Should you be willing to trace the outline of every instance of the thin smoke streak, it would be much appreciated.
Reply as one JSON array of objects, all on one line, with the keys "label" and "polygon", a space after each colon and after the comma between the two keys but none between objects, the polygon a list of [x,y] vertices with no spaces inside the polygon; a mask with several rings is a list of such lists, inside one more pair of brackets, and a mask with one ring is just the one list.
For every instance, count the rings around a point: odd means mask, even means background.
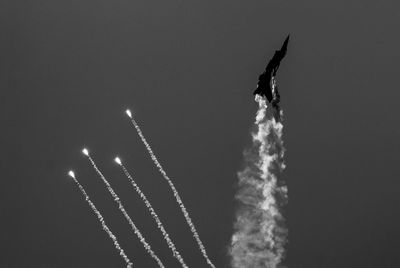
[{"label": "thin smoke streak", "polygon": [[119,254],[127,264],[127,268],[132,268],[133,265],[118,242],[116,237],[111,231],[104,221],[103,217],[92,201],[90,199],[84,188],[78,181],[75,176],[75,175],[71,170],[69,173],[70,177],[72,177],[74,181],[80,190],[82,194],[92,210],[96,215],[101,224],[103,229],[108,235],[113,242],[115,247],[119,252]]},{"label": "thin smoke streak", "polygon": [[239,190],[236,196],[240,203],[240,207],[236,215],[235,232],[232,237],[230,252],[232,264],[233,268],[251,267],[258,268],[266,267],[271,268],[281,267],[285,252],[284,246],[286,242],[287,230],[284,224],[284,219],[280,211],[280,204],[287,202],[287,188],[282,182],[278,181],[278,175],[282,172],[285,167],[284,160],[284,150],[282,136],[282,122],[276,122],[275,118],[267,113],[266,100],[256,95],[256,100],[259,105],[255,120],[256,130],[253,134],[253,143],[251,149],[245,152],[246,167],[238,173],[239,183]]},{"label": "thin smoke streak", "polygon": [[139,136],[142,142],[145,146],[151,158],[161,174],[168,183],[182,212],[189,227],[197,243],[200,250],[208,265],[215,268],[214,264],[211,261],[208,256],[205,248],[193,223],[186,208],[183,203],[178,192],[175,187],[170,178],[169,178],[156,157],[149,144],[145,138],[138,124],[133,117],[130,111],[128,109],[126,112],[129,117]]},{"label": "thin smoke streak", "polygon": [[174,257],[179,261],[182,267],[186,268],[188,267],[185,263],[183,259],[170,238],[162,223],[154,209],[149,201],[126,168],[122,163],[120,159],[116,157],[115,161],[118,163],[126,177],[127,177],[137,193],[138,193],[142,200],[145,204],[156,223],[164,238],[172,252]]},{"label": "thin smoke streak", "polygon": [[120,199],[111,186],[108,181],[101,172],[98,168],[94,161],[91,157],[86,149],[84,149],[83,152],[87,157],[91,163],[93,167],[100,177],[105,184],[107,188],[114,200],[118,205],[118,207],[121,212],[125,218],[128,222],[134,232],[139,239],[150,256],[156,261],[160,268],[165,268],[165,267],[159,258],[151,248],[152,247],[148,244],[138,228],[136,226],[126,211]]}]

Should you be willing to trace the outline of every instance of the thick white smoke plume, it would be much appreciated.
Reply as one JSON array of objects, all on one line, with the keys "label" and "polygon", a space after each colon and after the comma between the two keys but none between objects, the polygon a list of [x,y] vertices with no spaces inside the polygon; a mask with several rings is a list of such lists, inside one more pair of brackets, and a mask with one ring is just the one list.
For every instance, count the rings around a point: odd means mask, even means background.
[{"label": "thick white smoke plume", "polygon": [[284,224],[284,220],[279,207],[287,201],[287,188],[282,182],[278,181],[278,177],[285,167],[284,160],[284,150],[282,136],[282,123],[276,121],[273,112],[283,113],[279,111],[269,111],[264,98],[256,95],[256,101],[259,106],[256,116],[255,124],[256,128],[252,134],[252,145],[250,149],[245,151],[245,166],[243,170],[238,172],[239,188],[236,198],[240,203],[236,218],[230,249],[232,268],[273,268],[282,267],[282,263],[285,253],[284,247],[287,237],[287,230]]},{"label": "thick white smoke plume", "polygon": [[148,253],[157,263],[160,268],[165,268],[164,264],[161,261],[154,251],[152,250],[150,245],[147,242],[143,236],[140,231],[136,226],[125,209],[120,199],[111,186],[100,170],[98,168],[94,161],[89,154],[88,150],[83,148],[82,152],[85,154],[95,170],[102,180],[106,186],[109,192],[117,204],[119,209],[125,218],[128,222],[133,231],[140,241]]},{"label": "thick white smoke plume", "polygon": [[173,254],[173,255],[179,262],[183,268],[188,268],[179,252],[178,251],[175,246],[169,235],[165,229],[162,223],[150,202],[140,188],[126,168],[122,163],[120,159],[121,158],[116,157],[115,160],[116,163],[119,164],[123,172],[130,182],[148,209],[151,215],[155,221],[158,227],[162,234],[164,239],[167,243]]},{"label": "thick white smoke plume", "polygon": [[210,267],[215,268],[214,264],[211,261],[208,256],[205,248],[196,229],[182,200],[180,196],[173,183],[161,165],[146,139],[138,124],[132,115],[131,111],[126,109],[126,113],[131,120],[132,125],[134,126],[142,142],[146,148],[154,164],[167,182],[171,189],[179,206],[192,233],[192,234],[196,241],[201,252],[207,263]]},{"label": "thick white smoke plume", "polygon": [[91,208],[96,215],[101,224],[103,229],[108,235],[113,242],[115,247],[119,252],[119,254],[127,264],[127,268],[131,268],[133,264],[132,263],[126,255],[124,251],[119,244],[115,235],[114,235],[106,224],[101,214],[90,199],[88,195],[81,184],[77,180],[73,171],[69,171],[69,175],[74,181],[80,190],[85,199],[88,203]]}]

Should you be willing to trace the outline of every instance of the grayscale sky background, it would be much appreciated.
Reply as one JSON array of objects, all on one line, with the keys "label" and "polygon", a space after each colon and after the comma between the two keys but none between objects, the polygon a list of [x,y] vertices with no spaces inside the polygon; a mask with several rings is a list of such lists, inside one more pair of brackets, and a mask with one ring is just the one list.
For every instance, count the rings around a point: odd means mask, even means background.
[{"label": "grayscale sky background", "polygon": [[287,168],[282,178],[288,182],[289,203],[284,210],[289,230],[288,256],[286,263],[290,268],[385,267],[400,267],[399,243],[400,239],[399,124],[399,25],[400,9],[398,1],[304,1],[234,0],[214,1],[152,0],[148,1],[60,0],[17,1],[3,0],[0,4],[0,116],[1,120],[0,243],[0,267],[125,267],[122,261],[73,182],[66,174],[72,168],[137,267],[157,267],[130,230],[103,185],[80,151],[85,144],[124,202],[133,219],[168,267],[178,266],[149,215],[112,159],[117,152],[149,197],[185,260],[193,268],[206,266],[166,183],[157,172],[124,113],[127,107],[131,108],[158,157],[179,190],[212,260],[219,267],[229,267],[229,259],[226,254],[232,232],[235,209],[236,172],[242,168],[242,152],[250,143],[250,132],[256,109],[252,94],[259,74],[287,34],[291,34],[288,52],[277,74],[285,117],[284,132]]}]

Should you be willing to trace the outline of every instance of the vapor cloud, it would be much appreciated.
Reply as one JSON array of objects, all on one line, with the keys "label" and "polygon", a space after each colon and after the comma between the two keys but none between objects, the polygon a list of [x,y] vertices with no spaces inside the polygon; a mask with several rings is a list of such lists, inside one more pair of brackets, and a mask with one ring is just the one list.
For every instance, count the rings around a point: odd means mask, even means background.
[{"label": "vapor cloud", "polygon": [[280,119],[283,111],[269,111],[265,99],[257,94],[255,99],[259,106],[255,120],[255,129],[252,133],[252,146],[244,152],[245,166],[238,174],[239,184],[239,189],[236,195],[239,205],[234,226],[235,231],[232,237],[230,249],[231,263],[233,268],[241,268],[245,267],[252,268],[274,268],[281,267],[285,254],[284,246],[287,239],[287,230],[284,223],[284,219],[280,210],[281,205],[287,202],[287,187],[277,178],[284,169],[284,151],[282,136],[282,120],[276,121],[273,113],[280,112]]}]

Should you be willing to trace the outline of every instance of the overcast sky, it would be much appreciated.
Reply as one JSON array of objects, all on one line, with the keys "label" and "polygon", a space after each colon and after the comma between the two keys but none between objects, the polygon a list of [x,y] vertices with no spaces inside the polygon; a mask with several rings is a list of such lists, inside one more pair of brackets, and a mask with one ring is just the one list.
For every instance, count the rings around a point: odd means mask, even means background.
[{"label": "overcast sky", "polygon": [[156,154],[178,189],[208,251],[217,267],[230,267],[227,253],[235,212],[236,172],[242,168],[243,151],[250,143],[250,131],[257,107],[251,94],[267,62],[289,32],[291,37],[287,55],[281,65],[277,77],[285,116],[284,129],[287,168],[281,179],[287,180],[290,203],[283,209],[289,230],[287,265],[291,268],[354,267],[400,267],[398,244],[400,238],[399,127],[399,25],[400,9],[398,1],[332,1],[328,4],[317,1],[244,1],[232,0],[214,1],[152,0],[148,1],[62,0],[21,1],[3,0],[0,4],[0,118],[1,122],[0,239],[0,267],[125,267],[123,262],[75,185],[66,174],[72,168],[124,248],[136,267],[157,267],[128,227],[100,180],[80,151],[84,145],[90,149],[93,157],[121,198],[131,216],[167,267],[178,266],[148,213],[112,159],[118,153],[153,204],[189,267],[206,267],[166,182],[157,172],[124,113],[127,107],[131,108]]}]

